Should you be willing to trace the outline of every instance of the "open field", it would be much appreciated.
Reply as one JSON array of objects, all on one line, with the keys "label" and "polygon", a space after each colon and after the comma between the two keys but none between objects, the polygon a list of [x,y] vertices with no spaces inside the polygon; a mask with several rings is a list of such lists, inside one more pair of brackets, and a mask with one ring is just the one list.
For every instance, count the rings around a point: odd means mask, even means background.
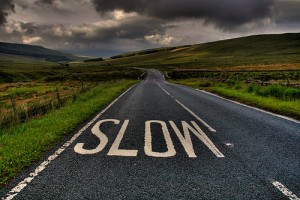
[{"label": "open field", "polygon": [[126,79],[137,80],[142,73],[142,70],[126,67],[101,66],[100,64],[90,63],[72,63],[67,66],[56,63],[30,58],[17,56],[6,56],[7,59],[1,60],[0,82],[3,82],[0,86],[0,126],[5,126],[25,121],[37,115],[42,115],[51,109],[59,107],[71,98],[74,99],[81,93],[95,86],[100,82],[107,81],[114,81],[122,79]]},{"label": "open field", "polygon": [[76,80],[87,81],[105,81],[117,79],[122,78],[132,78],[137,79],[138,75],[140,74],[140,70],[137,70],[130,67],[118,67],[107,65],[102,65],[98,63],[76,63],[64,64],[46,61],[41,61],[43,60],[19,56],[6,55],[0,54],[0,83],[28,82],[37,81],[44,81],[48,82],[57,81]]}]

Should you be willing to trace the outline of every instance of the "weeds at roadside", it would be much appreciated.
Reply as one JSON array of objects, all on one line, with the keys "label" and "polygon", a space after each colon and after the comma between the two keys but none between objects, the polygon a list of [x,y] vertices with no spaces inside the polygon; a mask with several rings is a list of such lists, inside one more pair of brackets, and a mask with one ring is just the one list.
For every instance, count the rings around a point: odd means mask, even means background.
[{"label": "weeds at roadside", "polygon": [[172,82],[185,85],[192,87],[206,90],[234,100],[240,101],[247,104],[265,109],[281,114],[287,115],[295,118],[300,120],[300,88],[294,88],[277,84],[267,85],[263,85],[238,81],[232,79],[225,82],[216,82],[211,80],[203,79],[197,79],[188,79],[172,80]]}]

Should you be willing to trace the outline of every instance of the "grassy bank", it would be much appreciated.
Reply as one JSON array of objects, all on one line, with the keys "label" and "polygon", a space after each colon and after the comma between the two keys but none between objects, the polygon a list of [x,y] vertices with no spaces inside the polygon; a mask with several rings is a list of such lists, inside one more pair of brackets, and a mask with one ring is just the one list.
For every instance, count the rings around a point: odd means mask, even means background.
[{"label": "grassy bank", "polygon": [[107,83],[102,83],[84,94],[80,95],[74,103],[67,103],[67,105],[57,110],[54,110],[40,118],[32,120],[26,123],[20,124],[13,128],[4,129],[0,131],[0,186],[2,186],[6,183],[18,173],[22,171],[27,166],[37,160],[67,134],[86,119],[92,115],[111,101],[136,82],[131,80],[121,80],[114,83],[109,82]]},{"label": "grassy bank", "polygon": [[65,103],[72,99],[74,101],[79,96],[98,85],[98,83],[96,82],[65,81],[63,82],[24,82],[14,83],[0,84],[0,129],[6,128],[10,126],[14,126],[19,123],[22,123],[28,121],[33,118],[39,117],[47,113],[48,111],[62,107]]},{"label": "grassy bank", "polygon": [[229,81],[225,83],[219,83],[204,79],[182,79],[180,80],[172,80],[172,82],[189,86],[194,88],[203,89],[210,92],[215,93],[224,97],[235,100],[250,105],[267,110],[280,114],[292,117],[299,120],[300,118],[300,89],[292,88],[274,84],[276,85],[263,86],[255,84],[246,84],[241,82],[233,81]]}]

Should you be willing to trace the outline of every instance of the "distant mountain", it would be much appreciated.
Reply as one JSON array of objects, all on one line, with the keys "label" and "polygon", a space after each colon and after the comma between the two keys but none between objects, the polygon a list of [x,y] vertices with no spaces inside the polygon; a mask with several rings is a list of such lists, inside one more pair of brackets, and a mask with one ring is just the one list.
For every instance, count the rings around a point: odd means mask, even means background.
[{"label": "distant mountain", "polygon": [[58,62],[67,62],[79,60],[82,60],[82,58],[69,54],[63,53],[58,51],[45,48],[41,46],[29,45],[22,44],[8,43],[0,42],[0,53],[13,55],[29,57],[34,58],[43,59],[47,61]]}]

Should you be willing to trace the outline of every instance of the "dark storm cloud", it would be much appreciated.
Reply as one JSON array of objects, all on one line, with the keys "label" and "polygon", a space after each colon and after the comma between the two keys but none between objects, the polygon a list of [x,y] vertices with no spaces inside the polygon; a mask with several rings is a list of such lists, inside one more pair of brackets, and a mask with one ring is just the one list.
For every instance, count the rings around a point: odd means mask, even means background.
[{"label": "dark storm cloud", "polygon": [[46,4],[50,5],[54,4],[54,1],[56,0],[37,0],[36,3],[39,4]]},{"label": "dark storm cloud", "polygon": [[180,18],[202,18],[208,23],[214,23],[220,27],[233,27],[242,25],[246,23],[250,22],[270,16],[273,0],[246,0],[248,1],[240,0],[92,0],[96,10],[101,13],[109,12],[115,10],[123,10],[126,12],[136,12],[142,15],[146,15],[167,20],[172,20]]},{"label": "dark storm cloud", "polygon": [[274,6],[273,14],[274,20],[278,23],[296,23],[294,22],[300,23],[300,1],[298,0],[285,0],[283,1],[277,1]]},{"label": "dark storm cloud", "polygon": [[[113,42],[117,40],[142,40],[145,35],[158,34],[165,34],[165,27],[162,26],[158,19],[154,19],[142,17],[127,20],[123,20],[122,23],[112,20],[108,22],[101,23],[87,24],[75,25],[43,24],[29,23],[19,22],[11,23],[12,30],[10,36],[16,36],[23,37],[21,36],[32,37],[39,37],[43,38],[43,42],[47,42],[49,44],[55,44],[61,42],[66,42],[71,44],[75,43],[79,43],[83,46],[89,46],[90,44],[104,42]],[[14,27],[21,27],[18,30],[14,30]]]},{"label": "dark storm cloud", "polygon": [[27,23],[21,22],[20,24],[22,29],[23,29],[25,33],[29,35],[34,35],[32,34],[36,33],[35,27],[34,23]]},{"label": "dark storm cloud", "polygon": [[14,5],[12,0],[1,0],[0,3],[0,26],[7,22],[6,19],[6,18],[10,12],[14,12]]}]

